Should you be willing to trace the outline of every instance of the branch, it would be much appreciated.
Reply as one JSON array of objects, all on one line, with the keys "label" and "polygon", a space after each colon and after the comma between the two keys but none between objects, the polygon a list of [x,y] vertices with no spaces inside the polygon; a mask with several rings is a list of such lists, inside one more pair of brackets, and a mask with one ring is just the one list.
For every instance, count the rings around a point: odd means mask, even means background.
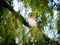
[{"label": "branch", "polygon": [[8,9],[12,12],[15,17],[19,19],[21,23],[29,27],[29,25],[27,21],[17,12],[11,7],[13,6],[8,5],[8,3],[6,1],[2,0],[0,2],[0,7],[4,7]]}]

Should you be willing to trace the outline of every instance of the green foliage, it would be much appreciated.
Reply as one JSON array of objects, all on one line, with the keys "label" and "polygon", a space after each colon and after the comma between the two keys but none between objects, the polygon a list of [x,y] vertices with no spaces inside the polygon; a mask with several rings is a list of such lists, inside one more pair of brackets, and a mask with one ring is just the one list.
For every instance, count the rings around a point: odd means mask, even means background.
[{"label": "green foliage", "polygon": [[[46,25],[46,21],[48,20],[46,19],[46,13],[50,13],[50,15],[53,17],[53,13],[51,8],[48,6],[48,0],[22,0],[25,5],[25,7],[31,7],[33,12],[36,16],[39,16],[42,15],[42,18],[41,19],[42,19],[42,22],[40,22],[40,24],[38,24],[38,27],[36,28],[36,27],[30,27],[27,21],[25,21],[25,19],[19,13],[14,10],[13,10],[13,7],[11,5],[13,0],[5,0],[6,2],[5,3],[3,3],[3,5],[0,6],[0,15],[1,15],[1,19],[0,19],[0,35],[2,37],[3,40],[0,41],[5,42],[6,45],[13,45],[10,43],[14,41],[17,36],[19,38],[19,45],[20,43],[23,43],[23,45],[32,45],[34,43],[35,45],[49,45],[49,43],[52,43],[52,45],[57,45],[57,44],[55,44],[53,40],[50,40],[42,33],[42,30],[43,30],[44,26]],[[29,27],[30,30],[29,31],[27,34],[25,33],[26,32],[26,28],[24,26],[22,26],[23,24],[26,25],[27,27]],[[45,40],[47,40],[48,41],[48,44],[45,44]],[[33,41],[31,42],[31,40],[33,36]],[[6,5],[6,2],[8,1],[7,5]],[[30,37],[29,34],[30,34]],[[8,41],[6,42],[6,41]],[[3,2],[3,1],[2,1]],[[9,4],[9,5],[8,4]],[[7,6],[8,5],[8,6]],[[60,22],[60,21],[59,21]],[[59,25],[59,24],[58,24]],[[60,28],[59,29],[60,29]],[[37,41],[36,40],[37,40]],[[36,42],[35,41],[36,41]],[[49,42],[50,41],[50,42]],[[28,42],[28,43],[27,43]]]},{"label": "green foliage", "polygon": [[[0,35],[4,40],[4,41],[9,40],[13,40],[14,38],[14,41],[18,33],[16,32],[17,28],[21,26],[22,24],[22,20],[20,23],[19,19],[16,18],[12,13],[13,12],[10,12],[7,8],[1,7],[0,10],[1,19],[0,22]],[[10,44],[5,44],[8,45]],[[9,42],[10,41],[8,41],[8,42]]]},{"label": "green foliage", "polygon": [[58,18],[57,25],[58,33],[60,33],[60,9],[58,13]]},{"label": "green foliage", "polygon": [[24,3],[26,7],[31,7],[34,14],[35,12],[35,15],[39,15],[43,14],[47,12],[51,14],[52,17],[53,15],[53,11],[52,10],[48,5],[48,0],[28,0],[30,1],[26,0],[22,0]]}]

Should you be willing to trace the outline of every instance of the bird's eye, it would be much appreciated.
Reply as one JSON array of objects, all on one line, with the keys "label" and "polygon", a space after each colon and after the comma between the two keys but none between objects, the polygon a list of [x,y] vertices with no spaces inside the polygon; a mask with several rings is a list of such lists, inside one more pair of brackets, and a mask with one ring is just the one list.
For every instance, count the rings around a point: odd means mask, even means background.
[{"label": "bird's eye", "polygon": [[34,17],[33,13],[31,13],[30,12],[29,17]]},{"label": "bird's eye", "polygon": [[31,17],[33,17],[32,13],[30,16]]}]

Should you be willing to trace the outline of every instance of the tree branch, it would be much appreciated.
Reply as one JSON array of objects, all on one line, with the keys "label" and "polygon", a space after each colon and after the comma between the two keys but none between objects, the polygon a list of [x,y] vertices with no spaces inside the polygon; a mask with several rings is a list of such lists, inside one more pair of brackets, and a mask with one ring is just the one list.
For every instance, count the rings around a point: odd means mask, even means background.
[{"label": "tree branch", "polygon": [[8,9],[12,12],[15,17],[19,19],[21,23],[29,27],[29,25],[27,21],[17,12],[15,11],[11,5],[8,5],[8,3],[6,1],[2,0],[0,2],[0,7],[4,7]]}]

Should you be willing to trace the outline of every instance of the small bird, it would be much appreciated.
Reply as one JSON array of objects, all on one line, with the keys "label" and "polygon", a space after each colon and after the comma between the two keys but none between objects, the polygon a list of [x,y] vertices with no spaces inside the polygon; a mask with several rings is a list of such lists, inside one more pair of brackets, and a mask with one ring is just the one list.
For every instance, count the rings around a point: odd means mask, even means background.
[{"label": "small bird", "polygon": [[33,13],[29,13],[28,16],[29,20],[28,18],[29,25],[31,25],[33,27],[37,27],[36,17],[35,17]]}]

